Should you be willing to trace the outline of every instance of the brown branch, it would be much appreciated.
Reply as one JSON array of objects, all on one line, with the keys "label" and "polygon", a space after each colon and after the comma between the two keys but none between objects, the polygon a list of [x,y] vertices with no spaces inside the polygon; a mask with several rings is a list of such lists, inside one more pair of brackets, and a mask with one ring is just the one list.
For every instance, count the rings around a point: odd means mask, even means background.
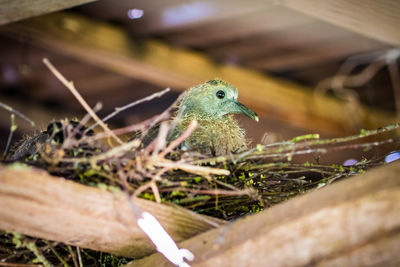
[{"label": "brown branch", "polygon": [[192,121],[186,129],[179,137],[172,141],[164,151],[160,153],[159,157],[164,157],[174,149],[187,138],[190,136],[197,127],[198,124],[196,120]]},{"label": "brown branch", "polygon": [[[161,96],[170,91],[170,88],[167,88],[159,92],[154,93],[146,97],[133,102],[121,107],[116,107],[114,111],[101,120],[104,122],[105,122],[115,116],[119,113],[137,105],[143,103],[147,101],[151,101],[152,99],[161,97]],[[92,129],[98,125],[99,124],[95,123],[88,129]]]},{"label": "brown branch", "polygon": [[56,78],[60,80],[60,82],[66,86],[82,106],[99,125],[103,128],[105,132],[109,134],[109,136],[113,137],[118,143],[123,144],[122,140],[119,139],[97,115],[93,110],[87,103],[79,93],[76,89],[73,83],[74,82],[69,81],[51,64],[47,58],[43,58],[43,62],[50,70],[56,77]]},{"label": "brown branch", "polygon": [[0,107],[18,116],[26,121],[31,124],[32,127],[35,127],[35,122],[30,119],[20,112],[9,106],[1,102],[0,103]]}]

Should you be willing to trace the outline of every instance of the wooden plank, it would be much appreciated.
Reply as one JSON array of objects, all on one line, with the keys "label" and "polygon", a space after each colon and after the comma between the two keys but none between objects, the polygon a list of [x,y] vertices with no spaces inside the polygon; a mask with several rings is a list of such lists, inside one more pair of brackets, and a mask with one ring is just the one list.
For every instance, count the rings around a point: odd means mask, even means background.
[{"label": "wooden plank", "polygon": [[66,14],[57,14],[33,19],[26,23],[19,23],[10,27],[3,28],[3,33],[19,37],[28,35],[35,44],[81,59],[86,62],[112,70],[128,76],[160,86],[168,87],[178,90],[183,90],[203,81],[217,77],[225,79],[239,88],[240,92],[240,100],[252,108],[262,116],[278,119],[299,127],[316,131],[333,134],[342,134],[358,131],[353,124],[353,119],[357,120],[366,128],[376,128],[396,121],[394,114],[375,110],[361,106],[358,114],[349,114],[345,103],[326,96],[315,96],[310,89],[285,81],[269,77],[255,71],[235,66],[217,64],[209,59],[204,54],[174,48],[158,41],[150,41],[139,43],[133,41],[131,36],[120,28],[102,23],[94,22],[79,16]]},{"label": "wooden plank", "polygon": [[217,23],[210,23],[194,28],[176,32],[168,32],[164,37],[172,43],[180,45],[189,46],[200,48],[207,47],[220,43],[228,42],[234,39],[246,39],[247,37],[262,33],[264,34],[281,30],[298,25],[302,25],[310,23],[316,19],[285,8],[276,6],[265,9],[261,9],[249,14],[243,14],[236,17],[232,17]]},{"label": "wooden plank", "polygon": [[400,24],[400,1],[396,0],[364,0],[361,2],[357,0],[327,0],[323,1],[315,0],[283,0],[278,2],[289,8],[306,14],[364,35],[384,42],[398,46],[400,45],[400,34],[398,28]]},{"label": "wooden plank", "polygon": [[256,57],[245,62],[243,64],[256,68],[271,71],[279,71],[310,67],[314,65],[332,62],[357,53],[365,53],[370,51],[374,51],[379,49],[383,50],[389,47],[376,40],[365,38],[364,36],[349,34],[345,34],[340,38],[333,40],[328,39],[316,42],[312,45],[303,47],[297,47],[287,48],[283,47],[274,53],[267,54],[266,56],[262,56]]},{"label": "wooden plank", "polygon": [[[176,0],[162,1],[134,0],[134,2],[127,0],[121,0],[117,1],[99,1],[92,5],[80,8],[85,14],[104,20],[120,21],[124,22],[124,25],[137,34],[145,35],[150,34],[161,34],[167,31],[174,31],[198,27],[202,25],[219,23],[224,20],[233,18],[254,12],[274,6],[274,3],[268,3],[264,0],[252,0],[251,4],[244,3],[242,0],[225,0],[211,1],[213,0],[199,1]],[[143,17],[133,21],[128,18],[127,11],[133,8],[144,10]]]},{"label": "wooden plank", "polygon": [[[180,247],[191,250],[196,257],[190,266],[267,266],[307,266],[400,266],[400,233],[400,180],[398,176],[400,169],[400,161],[392,164],[371,170],[364,174],[330,185],[325,188],[309,193],[273,207],[259,214],[245,217],[225,226],[204,233],[181,243]],[[124,267],[133,267],[172,266],[169,262],[159,254],[155,254],[144,259],[132,262]]]},{"label": "wooden plank", "polygon": [[[108,252],[128,257],[140,257],[155,251],[153,244],[137,225],[129,202],[124,192],[112,192],[93,187],[86,186],[58,177],[51,176],[44,171],[22,165],[0,166],[0,207],[0,229],[17,232],[28,235],[95,250]],[[165,205],[141,199],[133,199],[134,203],[141,209],[154,215],[173,238],[177,241],[186,239],[200,233],[225,223],[220,220],[196,214],[185,209],[178,207]]]},{"label": "wooden plank", "polygon": [[220,59],[234,57],[238,59],[240,63],[248,59],[263,57],[262,56],[279,52],[279,50],[290,50],[303,49],[309,46],[315,46],[322,42],[326,42],[328,41],[336,43],[338,39],[346,38],[350,36],[349,32],[333,25],[317,20],[312,21],[312,22],[304,24],[298,24],[281,29],[276,31],[262,32],[260,34],[242,39],[236,40],[207,48],[205,51],[215,57]]},{"label": "wooden plank", "polygon": [[91,2],[98,1],[96,0],[71,0],[67,1],[49,0],[36,0],[33,2],[30,0],[0,0],[0,25],[1,25],[21,20],[45,14],[69,8]]}]

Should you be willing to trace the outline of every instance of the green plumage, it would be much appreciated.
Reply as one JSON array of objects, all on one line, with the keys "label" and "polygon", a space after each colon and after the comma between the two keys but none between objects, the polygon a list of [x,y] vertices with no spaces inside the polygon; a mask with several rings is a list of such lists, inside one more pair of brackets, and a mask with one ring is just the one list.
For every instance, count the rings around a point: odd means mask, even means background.
[{"label": "green plumage", "polygon": [[186,91],[180,103],[177,114],[178,118],[178,124],[174,131],[170,136],[170,141],[178,136],[185,130],[192,120],[198,121],[198,126],[191,136],[185,140],[183,146],[191,150],[196,150],[204,154],[211,155],[220,155],[238,151],[247,148],[248,142],[245,137],[245,132],[231,114],[243,114],[257,121],[258,119],[256,113],[252,111],[237,101],[238,95],[238,89],[226,82],[219,79],[215,79],[195,86]]}]

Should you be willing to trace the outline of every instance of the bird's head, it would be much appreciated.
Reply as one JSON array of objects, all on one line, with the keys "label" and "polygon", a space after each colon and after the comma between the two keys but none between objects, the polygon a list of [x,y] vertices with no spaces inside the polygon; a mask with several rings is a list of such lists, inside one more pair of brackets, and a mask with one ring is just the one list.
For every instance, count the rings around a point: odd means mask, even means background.
[{"label": "bird's head", "polygon": [[179,106],[179,110],[181,111],[183,116],[187,115],[202,118],[206,117],[215,118],[221,118],[225,115],[230,114],[243,114],[257,121],[259,120],[256,113],[237,101],[238,95],[238,89],[223,80],[215,79],[195,86],[191,88],[185,93]]}]

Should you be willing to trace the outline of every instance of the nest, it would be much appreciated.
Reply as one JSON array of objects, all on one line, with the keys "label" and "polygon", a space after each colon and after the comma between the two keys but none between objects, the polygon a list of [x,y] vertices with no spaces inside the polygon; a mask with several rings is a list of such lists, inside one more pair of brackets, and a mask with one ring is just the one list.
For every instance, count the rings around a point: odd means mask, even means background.
[{"label": "nest", "polygon": [[[365,171],[370,168],[385,163],[384,156],[375,155],[371,158],[366,158],[350,166],[320,163],[318,157],[346,149],[352,150],[357,149],[368,150],[388,144],[398,144],[398,138],[387,138],[384,134],[399,128],[398,124],[369,131],[364,130],[358,135],[341,138],[327,139],[319,139],[318,135],[309,135],[297,137],[289,141],[257,146],[239,153],[216,157],[207,157],[195,151],[183,151],[175,148],[179,142],[166,143],[165,139],[173,124],[167,120],[162,123],[162,129],[154,140],[145,147],[142,142],[147,132],[161,118],[157,116],[147,123],[142,134],[130,141],[119,144],[105,132],[95,133],[75,120],[67,120],[51,123],[46,130],[26,138],[17,144],[9,158],[47,170],[49,173],[87,185],[105,188],[109,190],[120,190],[139,197],[164,203],[171,202],[199,213],[227,220],[232,220],[247,214],[255,213],[300,194]],[[26,237],[13,233],[2,233],[2,248],[14,251],[2,260],[27,263],[37,261],[60,265],[64,261],[73,265],[76,248],[48,241]],[[80,256],[86,264],[101,265],[105,261],[114,266],[128,262],[125,258],[88,250],[80,250]],[[313,161],[299,162],[296,158],[312,154]],[[190,134],[186,132],[178,140]]]},{"label": "nest", "polygon": [[[300,194],[323,187],[333,182],[353,176],[375,166],[385,164],[385,155],[375,154],[348,166],[320,163],[321,156],[332,154],[340,150],[369,150],[387,145],[398,147],[399,137],[390,138],[390,134],[399,128],[399,123],[374,130],[363,130],[357,135],[340,138],[320,139],[318,134],[299,136],[287,141],[265,145],[258,145],[240,152],[216,157],[205,156],[195,151],[183,151],[179,149],[179,144],[191,135],[197,123],[191,123],[183,133],[170,143],[166,142],[168,134],[176,127],[170,118],[174,111],[174,105],[163,113],[139,124],[111,131],[99,121],[95,121],[90,125],[88,116],[81,120],[64,120],[50,123],[46,130],[25,138],[14,146],[8,157],[9,161],[19,161],[45,170],[50,173],[82,184],[120,191],[146,199],[164,203],[171,202],[198,213],[226,220],[232,220],[245,215],[258,212]],[[47,265],[77,265],[78,259],[85,265],[108,265],[117,266],[127,262],[126,258],[69,246],[49,241],[3,232],[0,237],[1,258],[3,262],[40,263]],[[148,143],[148,135],[155,126],[159,127],[158,133],[152,141]],[[122,141],[119,135],[135,136],[129,141]],[[99,124],[103,130],[95,133],[92,129]]]}]

